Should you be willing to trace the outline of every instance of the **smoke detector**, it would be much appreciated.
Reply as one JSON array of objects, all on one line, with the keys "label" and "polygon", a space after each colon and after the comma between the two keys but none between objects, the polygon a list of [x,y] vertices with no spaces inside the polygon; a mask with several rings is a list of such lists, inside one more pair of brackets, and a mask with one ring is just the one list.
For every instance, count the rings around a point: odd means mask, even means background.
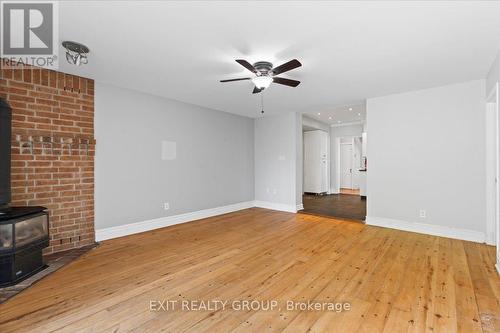
[{"label": "smoke detector", "polygon": [[61,44],[66,50],[66,58],[69,63],[78,66],[82,64],[87,64],[88,60],[87,56],[90,51],[88,47],[82,44],[76,42],[70,41],[65,41]]}]

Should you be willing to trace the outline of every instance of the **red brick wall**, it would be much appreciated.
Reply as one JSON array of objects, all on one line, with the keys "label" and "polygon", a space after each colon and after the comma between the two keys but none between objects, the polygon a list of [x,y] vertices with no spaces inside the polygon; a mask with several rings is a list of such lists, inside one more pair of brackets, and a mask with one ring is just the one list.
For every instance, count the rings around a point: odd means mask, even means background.
[{"label": "red brick wall", "polygon": [[18,206],[31,205],[40,205],[48,207],[50,216],[50,246],[44,253],[57,252],[94,243],[94,152],[95,148],[94,131],[94,80],[49,70],[27,66],[7,67],[3,61],[0,82],[0,96],[6,99],[12,108],[12,161],[11,165],[12,205]]}]

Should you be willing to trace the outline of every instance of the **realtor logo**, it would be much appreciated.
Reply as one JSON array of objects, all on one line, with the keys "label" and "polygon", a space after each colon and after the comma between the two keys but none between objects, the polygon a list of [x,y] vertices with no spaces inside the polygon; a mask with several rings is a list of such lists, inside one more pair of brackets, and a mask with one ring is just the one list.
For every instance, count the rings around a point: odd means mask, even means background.
[{"label": "realtor logo", "polygon": [[16,63],[20,62],[31,65],[46,67],[56,67],[57,53],[57,44],[58,38],[57,33],[58,27],[57,23],[58,15],[57,9],[58,3],[53,1],[34,2],[16,1],[2,1],[1,12],[2,23],[1,27],[2,43],[1,56],[8,59],[12,63]]}]

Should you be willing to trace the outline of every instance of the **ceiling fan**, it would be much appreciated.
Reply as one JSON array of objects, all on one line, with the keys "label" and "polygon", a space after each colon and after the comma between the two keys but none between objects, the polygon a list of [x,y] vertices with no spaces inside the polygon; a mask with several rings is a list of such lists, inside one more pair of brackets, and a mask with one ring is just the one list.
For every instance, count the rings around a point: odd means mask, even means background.
[{"label": "ceiling fan", "polygon": [[234,60],[250,71],[255,74],[255,77],[240,78],[234,79],[222,80],[219,82],[227,82],[247,80],[251,80],[255,85],[253,93],[259,93],[268,87],[272,82],[292,87],[297,87],[300,83],[300,81],[285,78],[277,77],[280,74],[302,66],[302,64],[296,59],[294,59],[274,68],[272,63],[264,61],[255,62],[252,66],[248,61],[241,59]]}]

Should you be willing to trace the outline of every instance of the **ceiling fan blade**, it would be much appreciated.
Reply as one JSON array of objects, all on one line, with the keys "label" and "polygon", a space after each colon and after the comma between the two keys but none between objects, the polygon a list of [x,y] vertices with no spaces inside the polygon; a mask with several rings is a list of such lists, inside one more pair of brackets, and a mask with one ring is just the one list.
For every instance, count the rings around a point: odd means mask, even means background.
[{"label": "ceiling fan blade", "polygon": [[254,73],[257,73],[257,71],[248,61],[241,59],[236,59],[238,60],[234,60],[244,67],[250,71]]},{"label": "ceiling fan blade", "polygon": [[289,86],[294,87],[298,86],[300,83],[300,81],[283,78],[277,77],[273,77],[273,82],[276,83]]},{"label": "ceiling fan blade", "polygon": [[288,71],[296,68],[302,66],[302,64],[296,59],[294,59],[277,67],[272,69],[272,71],[273,75],[277,75]]},{"label": "ceiling fan blade", "polygon": [[253,94],[259,93],[264,89],[260,89],[256,87],[254,87]]},{"label": "ceiling fan blade", "polygon": [[220,80],[220,82],[227,82],[238,81],[245,80],[249,80],[252,78],[239,78],[235,79],[230,79],[224,80]]}]

